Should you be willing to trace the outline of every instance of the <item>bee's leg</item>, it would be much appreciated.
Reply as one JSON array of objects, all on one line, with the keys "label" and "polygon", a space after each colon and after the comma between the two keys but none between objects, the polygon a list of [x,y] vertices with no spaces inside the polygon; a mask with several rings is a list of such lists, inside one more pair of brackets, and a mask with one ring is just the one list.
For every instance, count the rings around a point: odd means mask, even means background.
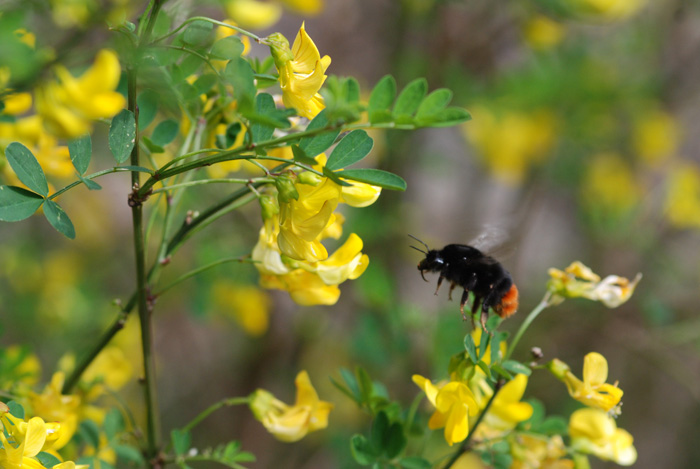
[{"label": "bee's leg", "polygon": [[450,286],[449,292],[448,294],[448,298],[451,302],[452,298],[452,293],[456,286],[456,283],[452,282]]},{"label": "bee's leg", "polygon": [[464,307],[468,299],[469,291],[470,290],[465,289],[462,295],[460,305],[460,311],[464,321],[468,320],[467,319],[464,311]]},{"label": "bee's leg", "polygon": [[444,278],[442,275],[440,275],[438,281],[436,289],[434,295],[437,295],[442,282],[443,282]]}]

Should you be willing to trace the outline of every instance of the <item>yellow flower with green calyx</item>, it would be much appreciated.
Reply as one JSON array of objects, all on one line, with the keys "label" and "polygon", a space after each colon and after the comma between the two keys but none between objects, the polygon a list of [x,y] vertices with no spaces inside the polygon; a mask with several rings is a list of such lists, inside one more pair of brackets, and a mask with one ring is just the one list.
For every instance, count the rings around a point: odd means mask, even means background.
[{"label": "yellow flower with green calyx", "polygon": [[569,423],[569,434],[571,438],[571,448],[575,451],[587,454],[591,454],[603,460],[608,460],[626,466],[634,464],[637,458],[637,453],[633,443],[633,436],[625,430],[617,427],[615,420],[604,411],[590,408],[576,410],[571,416]]},{"label": "yellow flower with green calyx", "polygon": [[58,80],[39,87],[36,91],[36,110],[53,134],[61,138],[77,138],[91,131],[93,121],[114,116],[125,106],[126,100],[121,94],[115,91],[119,81],[121,72],[118,57],[112,50],[101,50],[97,55],[93,65],[77,79],[68,70],[58,65],[55,70]]},{"label": "yellow flower with green calyx", "polygon": [[318,50],[302,24],[290,51],[288,40],[280,33],[275,33],[267,37],[265,41],[269,44],[274,62],[279,74],[279,80],[283,95],[283,102],[286,107],[296,109],[299,115],[311,119],[325,108],[324,100],[318,92],[326,79],[325,73],[331,62],[331,58],[327,56],[321,57]]},{"label": "yellow flower with green calyx", "polygon": [[285,442],[294,442],[300,440],[310,432],[316,431],[327,427],[329,414],[333,407],[331,403],[320,400],[314,388],[306,371],[300,371],[295,380],[297,391],[295,404],[290,406],[279,400],[266,390],[258,389],[251,395],[250,407],[256,419],[260,421],[270,433],[278,439]]},{"label": "yellow flower with green calyx", "polygon": [[[530,418],[534,412],[530,403],[520,402],[527,386],[528,378],[523,374],[517,374],[515,378],[504,385],[493,400],[491,406],[477,430],[477,435],[482,438],[494,438],[515,428],[517,424]],[[493,394],[493,390],[488,385],[485,380],[482,380],[481,398],[479,400],[480,408],[484,407]]]},{"label": "yellow flower with green calyx", "polygon": [[65,379],[64,373],[60,372],[56,372],[41,394],[30,392],[27,398],[33,412],[33,414],[47,421],[60,423],[64,440],[56,443],[56,447],[60,448],[71,439],[77,429],[81,400],[77,395],[63,395],[62,390]]},{"label": "yellow flower with green calyx", "polygon": [[598,408],[608,412],[618,406],[623,395],[623,391],[615,384],[606,383],[608,375],[608,366],[606,358],[599,353],[591,352],[584,357],[583,374],[583,380],[578,379],[564,362],[556,359],[548,363],[547,367],[556,377],[565,383],[570,394],[573,398],[588,406]]},{"label": "yellow flower with green calyx", "polygon": [[563,271],[553,268],[549,269],[550,280],[547,285],[549,291],[553,296],[552,302],[560,302],[567,298],[574,298],[581,297],[600,302],[610,308],[615,308],[629,300],[642,276],[641,272],[631,281],[626,278],[615,275],[610,275],[603,279],[579,261],[575,261]]},{"label": "yellow flower with green calyx", "polygon": [[[356,181],[348,181],[342,178],[340,178],[352,185],[347,186],[340,186],[341,194],[340,202],[345,203],[353,207],[359,208],[366,207],[372,204],[377,200],[381,193],[381,187],[368,184]],[[318,164],[313,167],[322,173],[327,161],[326,153],[322,153],[315,158]],[[305,174],[316,176],[315,174],[308,172],[301,174]]]},{"label": "yellow flower with green calyx", "polygon": [[465,383],[458,381],[452,381],[439,387],[431,383],[429,379],[414,374],[411,380],[423,390],[431,403],[436,409],[428,423],[429,428],[434,430],[444,428],[444,436],[446,441],[450,446],[465,440],[469,433],[469,417],[479,414],[479,407],[472,392]]}]

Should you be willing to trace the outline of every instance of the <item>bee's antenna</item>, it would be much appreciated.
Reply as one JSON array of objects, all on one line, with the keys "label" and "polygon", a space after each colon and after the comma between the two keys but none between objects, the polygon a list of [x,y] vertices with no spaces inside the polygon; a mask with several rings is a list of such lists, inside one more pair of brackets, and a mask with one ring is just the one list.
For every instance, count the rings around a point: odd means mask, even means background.
[{"label": "bee's antenna", "polygon": [[427,255],[427,252],[415,246],[411,245],[410,246],[410,247],[422,253]]},{"label": "bee's antenna", "polygon": [[[410,234],[408,234],[408,236],[415,240],[424,245],[427,251],[431,250],[430,249],[426,243],[414,236]],[[421,249],[419,249],[413,246],[410,247],[413,247],[421,252],[423,252]],[[427,254],[427,252],[424,252],[425,253]]]}]

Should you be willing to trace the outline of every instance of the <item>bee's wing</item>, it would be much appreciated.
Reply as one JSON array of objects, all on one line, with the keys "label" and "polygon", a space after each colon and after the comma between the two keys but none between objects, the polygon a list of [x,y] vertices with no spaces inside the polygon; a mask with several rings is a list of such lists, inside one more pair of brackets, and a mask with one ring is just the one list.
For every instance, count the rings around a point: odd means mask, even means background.
[{"label": "bee's wing", "polygon": [[478,235],[467,244],[479,250],[486,255],[495,257],[500,259],[512,255],[515,250],[515,246],[511,241],[511,231],[504,226],[491,224],[493,225],[485,225]]}]

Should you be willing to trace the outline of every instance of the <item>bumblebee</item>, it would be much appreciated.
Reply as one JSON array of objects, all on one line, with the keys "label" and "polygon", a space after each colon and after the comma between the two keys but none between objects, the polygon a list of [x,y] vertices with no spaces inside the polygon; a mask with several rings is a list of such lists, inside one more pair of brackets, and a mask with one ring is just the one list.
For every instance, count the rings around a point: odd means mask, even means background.
[{"label": "bumblebee", "polygon": [[501,318],[506,318],[516,313],[518,308],[518,290],[509,272],[494,258],[486,255],[476,248],[469,245],[455,244],[450,244],[439,250],[431,250],[424,242],[413,236],[408,235],[425,246],[425,251],[415,246],[410,246],[426,255],[419,263],[418,268],[424,281],[429,281],[424,277],[424,272],[440,272],[435,292],[436,296],[442,283],[446,279],[450,282],[449,299],[451,300],[452,292],[458,285],[464,289],[460,303],[460,311],[464,320],[466,320],[464,309],[468,299],[469,291],[473,293],[474,298],[471,310],[473,324],[474,316],[481,305],[481,314],[480,321],[484,331],[489,311],[493,309]]}]

